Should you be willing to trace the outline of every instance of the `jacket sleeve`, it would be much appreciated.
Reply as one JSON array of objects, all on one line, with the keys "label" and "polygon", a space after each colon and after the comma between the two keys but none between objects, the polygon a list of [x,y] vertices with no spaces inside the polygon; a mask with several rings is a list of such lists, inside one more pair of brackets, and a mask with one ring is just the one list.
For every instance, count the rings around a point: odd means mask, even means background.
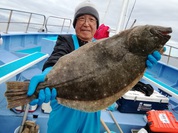
[{"label": "jacket sleeve", "polygon": [[59,35],[57,39],[56,44],[54,48],[52,53],[45,63],[43,67],[42,71],[46,69],[45,68],[49,67],[54,66],[56,62],[57,62],[59,58],[73,51],[74,49],[73,41],[71,35]]}]

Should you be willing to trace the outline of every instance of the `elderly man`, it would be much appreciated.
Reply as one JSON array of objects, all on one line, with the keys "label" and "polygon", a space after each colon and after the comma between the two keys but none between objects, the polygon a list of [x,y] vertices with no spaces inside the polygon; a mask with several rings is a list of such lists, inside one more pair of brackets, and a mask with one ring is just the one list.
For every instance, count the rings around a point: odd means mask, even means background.
[{"label": "elderly man", "polygon": [[[97,30],[99,26],[99,15],[94,5],[88,2],[84,2],[84,3],[79,4],[75,10],[74,20],[73,22],[73,26],[75,29],[76,35],[59,35],[55,46],[53,51],[51,55],[45,63],[43,67],[43,71],[42,74],[34,76],[31,80],[30,83],[28,93],[29,97],[33,94],[38,83],[44,81],[45,77],[52,68],[59,58],[75,50],[89,42],[94,41],[94,35]],[[38,99],[33,100],[30,104],[33,105],[37,104],[40,105],[44,102],[46,103],[50,101],[51,99],[51,104],[52,110],[49,117],[48,126],[48,133],[99,133],[100,131],[100,112],[101,111],[88,113],[66,107],[59,104],[57,102],[55,98],[56,96],[56,88],[52,89],[52,91],[48,88],[44,88],[44,89],[40,91]],[[155,54],[151,55],[147,61],[147,66],[150,67],[154,64],[159,60],[161,56],[159,52],[157,52],[155,57]]]}]

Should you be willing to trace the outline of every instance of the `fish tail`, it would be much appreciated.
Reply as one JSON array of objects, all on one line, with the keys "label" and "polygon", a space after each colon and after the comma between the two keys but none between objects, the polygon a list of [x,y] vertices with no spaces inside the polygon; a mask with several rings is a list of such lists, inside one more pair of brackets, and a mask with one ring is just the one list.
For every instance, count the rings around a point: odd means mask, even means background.
[{"label": "fish tail", "polygon": [[35,98],[35,95],[34,95],[30,97],[27,94],[29,82],[21,82],[11,81],[13,82],[8,82],[6,83],[7,87],[7,89],[5,93],[6,98],[8,103],[8,106],[6,107],[10,108],[14,108],[14,107],[26,105],[28,103],[33,99]]}]

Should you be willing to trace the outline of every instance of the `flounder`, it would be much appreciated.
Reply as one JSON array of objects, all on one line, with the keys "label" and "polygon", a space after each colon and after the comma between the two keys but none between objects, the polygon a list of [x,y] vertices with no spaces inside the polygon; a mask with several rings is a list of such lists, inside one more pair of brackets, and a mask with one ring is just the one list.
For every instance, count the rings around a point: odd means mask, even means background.
[{"label": "flounder", "polygon": [[8,104],[8,108],[10,108],[26,104],[30,102],[33,99],[37,98],[39,90],[48,87],[52,89],[54,87],[57,91],[57,99],[58,103],[71,108],[88,112],[92,112],[107,108],[107,107],[113,103],[118,99],[126,92],[132,88],[142,77],[146,68],[146,64],[145,64],[148,54],[150,54],[156,50],[161,51],[165,44],[170,38],[168,34],[172,32],[172,29],[169,27],[165,27],[149,25],[145,25],[141,26],[137,26],[127,30],[120,32],[120,33],[106,39],[99,40],[95,42],[91,42],[68,54],[60,58],[46,77],[45,82],[41,83],[37,86],[36,93],[30,97],[27,96],[27,92],[29,83],[27,82],[7,82],[7,90],[5,94],[7,98]]}]

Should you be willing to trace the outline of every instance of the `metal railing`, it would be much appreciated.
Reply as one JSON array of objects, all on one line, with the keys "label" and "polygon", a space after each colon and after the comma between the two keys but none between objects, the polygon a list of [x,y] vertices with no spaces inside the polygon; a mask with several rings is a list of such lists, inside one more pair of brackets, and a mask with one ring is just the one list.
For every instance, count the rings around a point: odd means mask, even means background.
[{"label": "metal railing", "polygon": [[[12,9],[0,8],[0,32],[2,32],[6,34],[9,32],[26,32],[24,33],[31,32],[37,32],[35,31],[42,32],[56,32],[60,33],[65,32],[69,32],[72,21],[71,19],[55,16],[49,16],[48,19],[45,15],[36,13],[29,12],[17,10]],[[52,27],[54,28],[51,28]]]},{"label": "metal railing", "polygon": [[177,42],[177,46],[173,46],[168,43],[168,44],[165,45],[166,49],[166,51],[167,52],[163,53],[162,62],[163,62],[168,65],[170,65],[174,67],[178,68],[178,44]]},{"label": "metal railing", "polygon": [[62,33],[64,31],[68,33],[70,29],[71,23],[72,25],[72,20],[68,18],[63,18],[55,16],[49,16],[46,21],[46,25],[44,26],[46,26],[46,30],[49,32],[59,31],[58,32],[60,31]]}]

